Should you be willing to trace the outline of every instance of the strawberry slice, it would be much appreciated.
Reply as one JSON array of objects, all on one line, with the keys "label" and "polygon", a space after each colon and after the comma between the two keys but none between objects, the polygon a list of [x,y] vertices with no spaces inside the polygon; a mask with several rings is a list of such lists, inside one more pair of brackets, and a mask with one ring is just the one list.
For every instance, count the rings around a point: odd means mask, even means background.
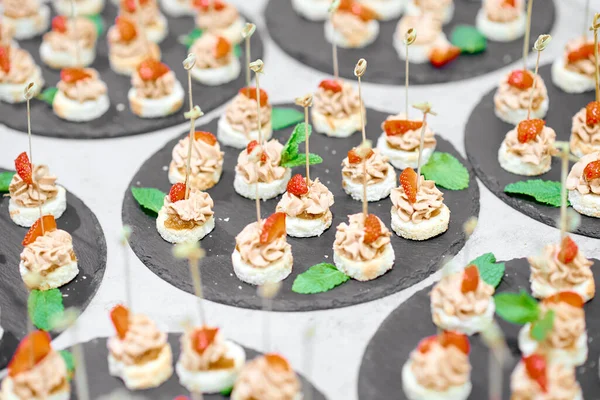
[{"label": "strawberry slice", "polygon": [[128,330],[129,322],[129,310],[123,305],[119,304],[111,310],[110,315],[111,320],[119,338],[122,340],[124,339]]},{"label": "strawberry slice", "polygon": [[507,83],[512,86],[521,90],[525,90],[530,88],[533,86],[534,80],[532,75],[529,71],[525,70],[515,70],[510,73]]},{"label": "strawberry slice", "polygon": [[354,0],[345,0],[340,2],[338,9],[340,11],[348,12],[356,16],[362,20],[362,21],[367,22],[378,18],[378,14],[368,7]]},{"label": "strawberry slice", "polygon": [[408,167],[408,168],[404,169],[400,176],[399,180],[402,187],[408,198],[411,203],[415,203],[417,199],[417,178],[418,180],[417,173],[412,168]]},{"label": "strawberry slice", "polygon": [[584,304],[583,298],[578,294],[574,292],[568,291],[564,291],[555,294],[551,296],[544,299],[543,303],[547,304],[552,303],[566,303],[574,307],[582,308]]},{"label": "strawberry slice", "polygon": [[185,183],[175,183],[171,188],[169,192],[169,197],[171,202],[175,202],[186,199],[185,198],[186,187]]},{"label": "strawberry slice", "polygon": [[264,356],[268,364],[273,368],[279,370],[287,371],[291,370],[291,368],[287,360],[282,356],[276,353],[269,353]]},{"label": "strawberry slice", "polygon": [[21,341],[8,366],[8,375],[12,377],[24,372],[31,370],[35,365],[41,361],[52,351],[50,335],[46,331],[37,330],[30,333]]},{"label": "strawberry slice", "polygon": [[287,192],[297,196],[301,196],[308,193],[309,191],[305,178],[300,174],[295,174],[290,180],[287,185]]},{"label": "strawberry slice", "polygon": [[[121,4],[121,9],[125,10],[130,13],[134,13],[136,10],[136,1],[134,0],[122,0],[120,4]],[[140,7],[144,7],[148,2],[148,0],[139,0]]]},{"label": "strawberry slice", "polygon": [[[241,94],[247,97],[248,98],[256,101],[257,99],[256,87],[244,87],[238,92]],[[264,90],[260,89],[260,106],[263,107],[267,105],[268,103],[268,96],[266,92]]]},{"label": "strawberry slice", "polygon": [[[56,231],[57,227],[55,219],[53,215],[45,215],[39,219],[35,221],[26,234],[22,242],[22,246],[26,246],[34,242],[39,237],[44,235],[44,232],[48,232]],[[43,224],[44,231],[42,233],[42,220]]]},{"label": "strawberry slice", "polygon": [[52,21],[51,26],[53,31],[60,33],[65,33],[67,30],[67,17],[60,15],[56,16],[52,19]]},{"label": "strawberry slice", "polygon": [[193,3],[194,7],[201,10],[202,11],[208,11],[212,2],[212,8],[216,11],[220,11],[224,9],[225,7],[225,3],[220,0],[194,0]]},{"label": "strawberry slice", "polygon": [[441,68],[448,64],[459,56],[461,52],[460,48],[455,46],[449,45],[442,47],[437,47],[433,48],[429,56],[430,63],[436,68]]},{"label": "strawberry slice", "polygon": [[600,102],[596,101],[591,101],[593,102],[588,103],[586,107],[586,125],[592,127],[599,123],[600,121]]},{"label": "strawberry slice", "polygon": [[5,73],[9,73],[10,71],[10,46],[0,46],[0,67]]},{"label": "strawberry slice", "polygon": [[508,7],[512,7],[515,8],[516,6],[516,0],[504,0],[503,5],[504,6]]},{"label": "strawberry slice", "polygon": [[136,24],[131,20],[127,18],[122,16],[118,16],[115,20],[116,29],[118,30],[121,39],[125,42],[129,42],[136,38],[137,34]]},{"label": "strawberry slice", "polygon": [[593,161],[589,163],[588,163],[584,169],[584,176],[587,181],[592,181],[592,180],[600,178],[600,160],[596,160],[598,161]]},{"label": "strawberry slice", "polygon": [[143,81],[154,81],[170,71],[170,68],[165,64],[153,58],[148,58],[141,62],[137,69],[138,73],[140,77]]},{"label": "strawberry slice", "polygon": [[364,222],[364,235],[363,242],[367,244],[373,243],[375,241],[380,237],[382,233],[381,224],[379,220],[376,216],[372,214],[368,214]]},{"label": "strawberry slice", "polygon": [[443,331],[439,336],[439,342],[443,347],[454,346],[464,353],[468,355],[470,351],[470,344],[467,336],[463,334],[457,332],[451,331]]},{"label": "strawberry slice", "polygon": [[461,292],[466,293],[474,291],[477,289],[479,282],[479,271],[476,265],[469,265],[464,269],[463,274],[463,278],[461,286]]},{"label": "strawberry slice", "polygon": [[219,331],[219,328],[213,328],[203,327],[198,329],[193,332],[192,343],[194,350],[200,354],[203,354],[206,349],[214,342],[216,336]]},{"label": "strawberry slice", "polygon": [[[356,164],[362,162],[363,160],[359,154],[353,149],[351,149],[347,154],[349,161],[350,164]],[[371,149],[370,148],[367,154],[367,159],[371,157],[374,153],[375,152]]]},{"label": "strawberry slice", "polygon": [[436,335],[431,335],[433,336],[426,337],[422,339],[419,343],[416,350],[423,354],[426,354],[431,348],[434,343],[438,341],[438,336]]},{"label": "strawberry slice", "polygon": [[517,128],[518,138],[519,143],[526,143],[530,141],[535,140],[537,136],[541,133],[545,125],[545,121],[540,119],[531,119],[527,120],[524,120],[519,123]]},{"label": "strawberry slice", "polygon": [[228,55],[230,52],[232,47],[229,41],[223,37],[219,36],[217,39],[217,43],[215,47],[215,58],[219,59],[224,57]]},{"label": "strawberry slice", "polygon": [[215,135],[209,132],[201,131],[196,131],[194,134],[194,140],[201,140],[206,143],[212,146],[214,146],[217,142]]},{"label": "strawberry slice", "polygon": [[567,235],[561,242],[561,248],[559,252],[557,257],[562,263],[567,264],[573,261],[576,256],[578,252],[578,247],[574,241]]},{"label": "strawberry slice", "polygon": [[320,88],[324,89],[326,91],[330,91],[334,93],[338,93],[342,91],[343,90],[342,86],[340,82],[333,79],[327,79],[320,82],[319,87]]},{"label": "strawberry slice", "polygon": [[594,43],[587,43],[576,49],[570,52],[567,56],[568,62],[571,63],[583,60],[588,59],[594,56]]},{"label": "strawberry slice", "polygon": [[[252,154],[252,153],[256,147],[257,146],[259,145],[257,141],[256,140],[252,140],[252,141],[248,143],[246,151],[248,155]],[[260,155],[260,162],[263,163],[263,164],[267,162],[268,158],[266,153],[264,152],[263,151]]]},{"label": "strawberry slice", "polygon": [[260,237],[260,244],[267,244],[272,242],[278,238],[282,236],[286,235],[286,214],[281,212],[276,212],[266,219],[263,225]]},{"label": "strawberry slice", "polygon": [[86,71],[85,69],[81,68],[65,68],[61,70],[60,77],[62,81],[68,84],[72,84],[78,81],[86,79],[91,77],[91,74]]},{"label": "strawberry slice", "polygon": [[32,173],[32,166],[29,160],[28,156],[26,152],[22,152],[15,160],[15,165],[16,171],[19,176],[25,183],[29,184],[33,184]]},{"label": "strawberry slice", "polygon": [[546,361],[544,356],[539,354],[533,354],[527,357],[523,357],[522,360],[525,365],[526,371],[530,378],[536,381],[539,385],[543,392],[547,392],[547,374]]},{"label": "strawberry slice", "polygon": [[409,131],[414,131],[423,127],[422,121],[398,120],[386,120],[383,125],[383,128],[387,136],[391,136],[402,135]]}]

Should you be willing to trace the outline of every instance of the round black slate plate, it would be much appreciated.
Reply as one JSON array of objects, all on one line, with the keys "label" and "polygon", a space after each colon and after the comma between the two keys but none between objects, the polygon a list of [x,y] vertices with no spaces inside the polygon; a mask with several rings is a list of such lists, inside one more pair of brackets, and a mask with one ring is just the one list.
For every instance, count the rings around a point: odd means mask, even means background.
[{"label": "round black slate plate", "polygon": [[[143,119],[130,112],[127,94],[131,86],[131,78],[116,74],[109,67],[106,33],[117,15],[117,7],[108,1],[102,17],[105,28],[97,43],[97,57],[93,65],[99,72],[107,86],[111,104],[110,109],[101,118],[85,123],[76,123],[63,120],[54,115],[51,106],[44,102],[37,100],[32,101],[32,132],[38,135],[74,139],[93,139],[108,138],[141,134],[167,128],[185,122],[183,110],[165,118],[151,119]],[[178,37],[187,34],[195,28],[193,18],[168,18],[169,34],[161,44],[162,59],[175,73],[179,82],[187,88],[187,74],[182,65],[187,53],[185,46],[178,42]],[[243,69],[239,77],[230,83],[215,87],[205,86],[193,80],[194,103],[201,107],[204,112],[208,112],[220,106],[232,98],[245,83],[245,73]],[[0,115],[12,115],[12,118],[3,118],[2,123],[10,128],[23,132],[27,131],[26,107],[25,103],[14,105],[0,102]],[[60,72],[44,66],[39,56],[40,37],[34,39],[20,42],[20,45],[31,53],[42,70],[47,86],[55,86],[60,79]],[[251,39],[253,58],[263,58],[263,43],[258,32]],[[116,110],[119,103],[124,105],[123,111]],[[242,66],[245,61],[244,50],[242,45]],[[188,107],[187,90],[184,107]]]},{"label": "round black slate plate", "polygon": [[[107,349],[107,338],[93,340],[83,344],[84,348],[90,398],[95,399],[108,399],[111,394],[116,392],[129,393],[120,379],[110,376],[108,372]],[[153,389],[135,391],[133,398],[137,400],[153,399],[160,400],[170,400],[181,395],[189,396],[189,392],[180,384],[177,374],[174,372],[170,379],[157,388]],[[304,377],[299,375],[305,399],[312,393],[312,399],[323,400],[327,398],[321,393]],[[172,348],[174,364],[178,359],[180,354],[180,334],[170,333],[168,340]],[[251,360],[261,354],[253,349],[244,348],[246,352],[246,359]],[[204,394],[204,400],[212,400],[227,399],[230,397],[217,394],[208,395]],[[72,387],[71,399],[76,400],[76,388]]]},{"label": "round black slate plate", "polygon": [[[78,258],[79,274],[74,280],[60,288],[63,295],[64,308],[73,307],[83,310],[91,301],[99,287],[103,277],[106,265],[107,253],[105,238],[100,225],[95,215],[79,198],[67,191],[67,210],[57,221],[58,228],[68,231],[73,237],[74,250]],[[9,216],[8,209],[9,197],[0,197],[0,299],[1,319],[0,324],[5,330],[4,336],[0,341],[0,370],[7,365],[19,341],[27,333],[27,304],[28,292],[24,285],[18,270],[21,252],[23,248],[21,243],[28,229],[20,227],[13,223]],[[7,170],[0,168],[0,173]]]},{"label": "round black slate plate", "polygon": [[[341,163],[350,148],[361,143],[360,133],[348,139],[336,140],[317,134],[312,135],[310,148],[324,158],[323,164],[312,167],[311,176],[320,178],[335,195],[335,203],[332,209],[334,220],[331,228],[318,238],[300,239],[288,238],[294,257],[294,267],[290,276],[286,279],[274,305],[275,311],[306,311],[344,307],[377,299],[395,293],[418,282],[436,270],[440,259],[447,254],[456,254],[465,242],[462,226],[465,221],[479,212],[479,190],[472,174],[468,190],[459,191],[444,191],[446,203],[452,212],[449,230],[445,234],[424,242],[409,241],[393,235],[392,242],[396,256],[396,264],[390,272],[370,282],[349,281],[329,292],[311,295],[299,295],[290,290],[296,276],[311,266],[321,262],[333,262],[332,246],[335,238],[335,226],[347,220],[347,215],[361,212],[361,203],[353,200],[343,192],[341,185]],[[201,245],[208,253],[202,263],[204,294],[208,300],[238,307],[256,309],[261,308],[261,299],[257,296],[255,287],[241,282],[233,273],[231,257],[235,244],[235,236],[249,223],[255,219],[255,203],[238,195],[232,187],[239,150],[224,147],[225,154],[224,171],[220,183],[208,191],[215,202],[216,229],[201,241]],[[183,290],[194,293],[186,262],[174,260],[171,251],[172,246],[161,238],[155,227],[155,218],[145,214],[130,193],[126,192],[123,205],[123,222],[132,226],[131,246],[143,263],[162,279]],[[164,167],[170,165],[172,149],[179,138],[175,138],[143,164],[129,186],[156,187],[167,193],[170,187]],[[388,114],[368,109],[367,114],[368,125],[367,136],[374,141],[380,134],[380,124]],[[389,228],[391,200],[385,199],[369,205],[369,211],[378,215]],[[438,137],[438,151],[451,153],[466,163],[448,141]],[[262,215],[267,216],[273,212],[280,197],[262,203]],[[273,135],[283,143],[288,140],[292,127]],[[218,120],[214,120],[199,129],[216,132]],[[293,173],[303,173],[303,168],[296,168]]]},{"label": "round black slate plate", "polygon": [[[431,286],[418,292],[392,312],[384,321],[366,347],[359,373],[358,386],[359,399],[372,400],[394,399],[403,400],[407,399],[402,389],[401,370],[410,353],[422,338],[436,333],[436,328],[431,319],[429,294]],[[585,305],[589,352],[587,362],[582,366],[577,368],[577,378],[582,387],[585,398],[594,398],[600,389],[600,382],[598,378],[598,359],[600,348],[596,344],[600,338],[600,303],[596,298]],[[478,400],[488,398],[488,349],[478,335],[470,338],[471,347],[470,360],[472,368],[471,377],[473,388],[469,399]],[[518,292],[524,289],[530,293],[529,282],[529,265],[526,259],[516,259],[506,263],[506,273],[496,292]],[[503,399],[510,399],[510,374],[519,360],[520,354],[518,348],[518,334],[520,327],[498,319],[499,323],[505,334],[507,343],[514,358],[507,363],[504,375]],[[600,282],[596,273],[595,277],[596,285]],[[593,260],[597,266],[600,261]]]},{"label": "round black slate plate", "polygon": [[[273,39],[282,49],[292,57],[309,66],[332,75],[333,67],[331,45],[324,36],[324,22],[313,22],[300,17],[292,7],[290,0],[270,0],[265,11],[266,24]],[[463,55],[444,68],[438,69],[428,64],[410,64],[410,80],[412,84],[435,84],[472,78],[501,68],[519,59],[522,55],[523,38],[511,42],[503,43],[488,41],[488,46],[485,52],[475,55]],[[380,22],[380,34],[374,43],[362,49],[338,49],[340,76],[349,79],[355,79],[353,72],[356,62],[361,58],[368,59],[369,67],[363,81],[383,84],[404,84],[405,76],[404,61],[400,59],[393,45],[393,37],[398,20]],[[551,32],[555,18],[555,8],[553,0],[534,3],[531,31],[531,47],[539,34]],[[481,1],[455,0],[455,12],[453,20],[443,28],[450,41],[450,34],[455,26],[461,24],[474,25],[477,12],[481,6]]]},{"label": "round black slate plate", "polygon": [[[495,116],[493,98],[495,88],[483,97],[472,113],[466,125],[465,132],[465,148],[469,159],[477,175],[488,188],[503,201],[517,210],[534,219],[551,226],[556,226],[561,209],[537,203],[530,198],[510,195],[504,193],[504,188],[507,184],[532,179],[540,179],[560,182],[561,168],[559,159],[554,158],[552,162],[552,169],[545,174],[535,177],[528,177],[515,175],[504,170],[498,162],[498,150],[507,132],[514,127],[502,121]],[[589,102],[594,100],[593,93],[575,95],[566,93],[554,86],[551,79],[551,65],[546,65],[540,68],[540,74],[543,78],[547,86],[550,104],[549,110],[545,119],[546,125],[554,129],[559,141],[568,141],[570,136],[572,121],[572,117]],[[600,221],[595,218],[581,215],[581,225],[572,232],[600,239]]]}]

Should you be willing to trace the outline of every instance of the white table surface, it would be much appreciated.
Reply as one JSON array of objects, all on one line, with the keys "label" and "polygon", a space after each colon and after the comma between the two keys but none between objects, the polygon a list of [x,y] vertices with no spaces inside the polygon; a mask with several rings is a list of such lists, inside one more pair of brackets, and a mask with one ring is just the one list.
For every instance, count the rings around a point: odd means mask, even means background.
[{"label": "white table surface", "polygon": [[[143,162],[168,141],[184,131],[183,126],[138,136],[106,140],[63,140],[34,136],[33,141],[36,162],[48,164],[61,183],[85,202],[99,219],[105,234],[108,247],[108,261],[103,281],[94,299],[78,320],[79,341],[113,335],[113,329],[107,312],[126,297],[123,276],[123,252],[118,242],[121,226],[121,204],[131,178]],[[315,312],[271,313],[271,351],[279,351],[287,357],[298,371],[308,374],[313,383],[331,399],[356,400],[357,378],[363,352],[369,340],[389,313],[416,291],[432,283],[437,278],[437,273],[416,286],[379,300],[346,308]],[[479,182],[481,205],[478,228],[458,257],[460,261],[490,251],[500,260],[519,258],[535,253],[544,245],[558,240],[559,232],[516,211],[498,199]],[[430,121],[434,130],[451,141],[464,156],[463,130],[470,113],[482,95],[492,88],[511,67],[474,79],[433,86],[414,86],[410,93],[410,102],[430,101],[439,114]],[[260,85],[267,89],[273,103],[286,102],[311,90],[327,75],[304,66],[283,53],[269,37],[261,14],[267,0],[232,0],[256,22],[266,44],[265,73]],[[175,288],[152,273],[128,249],[133,283],[134,309],[164,323],[170,331],[182,331],[182,321],[195,315],[195,297]],[[236,308],[206,301],[205,306],[209,322],[220,326],[228,337],[250,347],[263,351],[262,322],[263,312]],[[547,63],[560,55],[567,40],[581,33],[582,1],[557,0],[557,22],[552,33],[554,40],[541,57]],[[366,106],[394,113],[403,107],[404,92],[402,87],[386,87],[381,85],[363,84]],[[0,127],[0,166],[12,169],[15,155],[27,149],[27,135]],[[589,257],[600,258],[599,240],[576,235],[578,246]],[[306,331],[311,326],[317,328],[311,349],[314,361],[308,371],[306,365]],[[55,340],[55,347],[68,347],[75,340],[69,331]],[[207,121],[222,112],[222,107],[204,117]],[[600,12],[600,2],[593,0],[593,8]],[[401,365],[388,367],[398,369],[399,377]],[[16,117],[3,115],[0,119]],[[535,0],[543,3],[551,0]]]}]

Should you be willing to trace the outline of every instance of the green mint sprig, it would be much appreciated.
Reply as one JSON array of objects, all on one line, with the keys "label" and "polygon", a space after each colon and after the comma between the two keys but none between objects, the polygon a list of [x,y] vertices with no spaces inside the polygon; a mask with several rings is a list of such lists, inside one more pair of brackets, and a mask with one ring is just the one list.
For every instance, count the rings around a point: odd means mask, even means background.
[{"label": "green mint sprig", "polygon": [[337,269],[334,265],[326,263],[321,263],[311,267],[306,271],[298,275],[295,280],[292,287],[293,292],[301,294],[312,294],[326,292],[342,284],[350,279],[347,275]]},{"label": "green mint sprig", "polygon": [[[284,167],[289,168],[304,165],[306,161],[306,157],[305,153],[299,154],[299,144],[306,141],[305,128],[304,122],[296,125],[289,139],[281,152],[281,160],[280,165]],[[314,165],[322,163],[323,159],[319,156],[311,153],[309,156],[309,161],[310,165]],[[308,126],[308,135],[310,136],[312,129],[310,123]]]}]

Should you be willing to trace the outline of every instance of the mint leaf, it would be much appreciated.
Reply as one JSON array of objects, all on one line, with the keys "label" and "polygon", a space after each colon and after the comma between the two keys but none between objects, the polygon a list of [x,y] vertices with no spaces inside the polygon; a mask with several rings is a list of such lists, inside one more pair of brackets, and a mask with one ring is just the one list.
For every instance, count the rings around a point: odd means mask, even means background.
[{"label": "mint leaf", "polygon": [[529,322],[533,322],[537,320],[540,312],[538,304],[536,300],[524,291],[522,291],[518,294],[514,293],[500,293],[495,296],[495,302],[496,312],[500,317],[509,322],[516,324],[524,324]]},{"label": "mint leaf", "polygon": [[236,44],[233,49],[233,54],[236,56],[234,57],[240,58],[242,55],[242,50],[239,44]]},{"label": "mint leaf", "polygon": [[53,103],[54,98],[58,91],[59,90],[55,87],[49,87],[36,96],[36,98],[45,102],[50,105],[54,104]]},{"label": "mint leaf", "polygon": [[131,190],[134,198],[142,208],[153,212],[158,214],[164,203],[164,199],[166,194],[159,190],[154,188],[144,188],[132,187]]},{"label": "mint leaf", "polygon": [[[306,164],[306,156],[303,152],[294,157],[293,159],[289,160],[284,163],[280,163],[281,166],[288,168],[290,168],[298,166],[302,166]],[[319,164],[323,162],[323,160],[320,156],[315,154],[309,153],[309,164],[314,165]]]},{"label": "mint leaf", "polygon": [[59,317],[64,311],[63,301],[61,292],[57,289],[52,289],[46,291],[32,290],[29,295],[27,304],[29,317],[34,325],[38,328],[49,332],[52,328],[50,321],[54,318]]},{"label": "mint leaf", "polygon": [[97,14],[95,15],[91,15],[85,16],[95,24],[97,32],[97,35],[100,36],[103,34],[104,30],[104,24],[101,16]]},{"label": "mint leaf", "polygon": [[478,257],[470,262],[470,264],[476,265],[479,271],[480,276],[482,280],[495,288],[499,285],[504,275],[505,269],[505,263],[496,263],[496,259],[494,253],[487,253]]},{"label": "mint leaf", "polygon": [[293,284],[292,289],[293,292],[301,294],[313,294],[328,291],[350,279],[347,275],[337,269],[334,265],[326,263],[321,263],[311,267],[306,271],[297,276]]},{"label": "mint leaf", "polygon": [[65,363],[67,368],[67,372],[68,380],[72,380],[75,368],[75,364],[73,354],[69,351],[65,350],[61,350],[59,353],[63,359]]},{"label": "mint leaf", "polygon": [[271,119],[272,129],[276,131],[292,126],[301,122],[304,120],[304,113],[292,108],[288,108],[274,107],[272,110]]},{"label": "mint leaf", "polygon": [[194,28],[193,30],[186,35],[183,35],[179,36],[178,41],[189,49],[198,38],[202,36],[203,32],[204,31],[198,28]]},{"label": "mint leaf", "polygon": [[553,327],[554,319],[555,315],[553,310],[548,310],[542,318],[532,323],[530,332],[532,338],[539,342],[544,341],[549,333]]},{"label": "mint leaf", "polygon": [[560,182],[552,181],[547,181],[539,179],[531,179],[533,180],[521,181],[509,184],[504,189],[504,193],[521,195],[531,197],[540,203],[556,207],[561,207],[561,186]]},{"label": "mint leaf", "polygon": [[451,43],[455,46],[461,49],[462,53],[474,54],[482,52],[487,48],[487,39],[478,31],[476,27],[468,25],[457,25],[452,32],[451,37]]},{"label": "mint leaf", "polygon": [[450,154],[441,152],[434,152],[428,162],[422,168],[422,173],[426,179],[435,181],[436,185],[451,190],[461,190],[466,189],[469,185],[469,171],[462,165],[460,161]]},{"label": "mint leaf", "polygon": [[8,192],[9,186],[15,173],[16,172],[9,171],[5,171],[7,172],[1,172],[0,175],[0,192]]},{"label": "mint leaf", "polygon": [[233,385],[232,387],[221,390],[220,393],[223,396],[230,396],[233,390]]}]

